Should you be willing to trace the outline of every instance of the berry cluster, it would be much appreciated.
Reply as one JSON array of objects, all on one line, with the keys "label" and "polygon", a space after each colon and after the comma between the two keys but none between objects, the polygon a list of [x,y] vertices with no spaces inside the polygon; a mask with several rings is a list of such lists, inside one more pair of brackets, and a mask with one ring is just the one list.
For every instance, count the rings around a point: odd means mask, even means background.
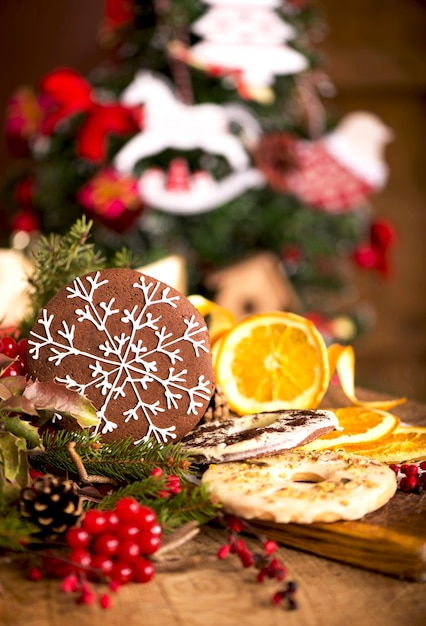
[{"label": "berry cluster", "polygon": [[[182,491],[180,479],[177,475],[167,474],[165,477],[165,484],[163,489],[158,492],[157,497],[162,498],[166,498],[172,495],[176,495]],[[164,473],[162,469],[156,466],[151,472],[151,476],[160,479],[164,477]]]},{"label": "berry cluster", "polygon": [[[233,516],[225,516],[224,521],[231,532],[227,539],[227,543],[220,547],[217,553],[217,557],[222,560],[226,558],[231,554],[235,554],[239,559],[244,568],[248,568],[252,566],[258,571],[257,576],[257,582],[261,583],[266,579],[272,579],[280,582],[284,581],[287,576],[287,570],[281,561],[272,555],[276,552],[278,547],[277,542],[257,536],[262,546],[263,552],[255,552],[251,551],[244,540],[238,534],[248,529],[252,534],[253,529],[249,529],[248,524]],[[292,610],[298,607],[295,599],[296,585],[295,581],[289,581],[284,588],[276,591],[272,598],[273,604],[279,604],[286,600],[288,608]]]},{"label": "berry cluster", "polygon": [[398,482],[398,487],[401,491],[420,494],[426,487],[426,461],[423,461],[418,464],[412,463],[404,463],[400,465],[392,464],[389,466],[396,474]]},{"label": "berry cluster", "polygon": [[[54,555],[45,555],[44,564],[44,571],[49,575],[63,579],[61,587],[63,591],[78,594],[76,602],[90,605],[98,599],[103,608],[108,608],[111,602],[107,593],[97,597],[90,582],[109,582],[110,590],[115,591],[122,585],[130,582],[139,583],[148,583],[156,573],[150,556],[154,554],[161,544],[162,528],[157,519],[156,513],[149,507],[140,504],[132,497],[122,497],[113,510],[103,511],[92,509],[86,512],[79,526],[68,530],[65,539],[69,551],[65,559]],[[33,570],[31,578],[36,579],[36,574]]]},{"label": "berry cluster", "polygon": [[15,376],[25,376],[28,374],[27,363],[28,343],[28,339],[25,338],[17,341],[11,336],[5,336],[0,339],[0,354],[8,357],[14,360],[0,373],[0,377]]}]

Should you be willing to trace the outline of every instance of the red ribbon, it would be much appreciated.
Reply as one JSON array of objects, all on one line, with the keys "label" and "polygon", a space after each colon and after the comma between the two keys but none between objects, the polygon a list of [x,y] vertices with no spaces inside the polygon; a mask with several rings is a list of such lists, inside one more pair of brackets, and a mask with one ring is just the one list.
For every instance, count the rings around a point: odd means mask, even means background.
[{"label": "red ribbon", "polygon": [[97,99],[95,91],[92,86],[75,71],[68,68],[63,68],[54,71],[45,76],[41,83],[41,90],[46,100],[46,112],[42,124],[43,133],[50,135],[57,127],[60,122],[76,114],[85,114],[85,118],[77,134],[76,140],[78,156],[94,162],[99,162],[105,160],[107,156],[108,135],[112,133],[119,134],[127,134],[136,132],[140,129],[134,109],[125,107],[119,103],[103,102]]},{"label": "red ribbon", "polygon": [[396,241],[396,233],[394,228],[387,220],[377,220],[371,224],[370,231],[370,242],[360,246],[354,251],[354,259],[358,266],[365,269],[376,270],[385,277],[389,276],[391,272],[389,261],[389,251]]}]

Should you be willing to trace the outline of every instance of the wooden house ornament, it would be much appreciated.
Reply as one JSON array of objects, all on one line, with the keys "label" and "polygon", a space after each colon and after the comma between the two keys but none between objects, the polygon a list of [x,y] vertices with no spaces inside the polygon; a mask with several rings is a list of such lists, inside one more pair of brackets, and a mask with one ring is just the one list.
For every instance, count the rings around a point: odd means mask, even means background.
[{"label": "wooden house ornament", "polygon": [[284,270],[277,256],[268,252],[264,252],[213,273],[208,276],[205,281],[206,287],[215,293],[215,301],[220,305],[232,311],[238,320],[249,315],[267,311],[281,310],[297,312],[301,310],[301,305],[299,299]]}]

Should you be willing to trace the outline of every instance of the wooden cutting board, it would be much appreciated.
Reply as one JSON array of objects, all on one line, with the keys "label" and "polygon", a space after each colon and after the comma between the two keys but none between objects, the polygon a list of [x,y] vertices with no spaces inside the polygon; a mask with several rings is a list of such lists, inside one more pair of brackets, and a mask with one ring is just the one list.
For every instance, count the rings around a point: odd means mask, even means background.
[{"label": "wooden cutting board", "polygon": [[356,566],[396,576],[403,579],[417,581],[426,581],[426,492],[420,495],[397,492],[390,502],[378,511],[369,514],[360,520],[329,523],[299,524],[277,524],[270,522],[257,521],[251,524],[256,529],[265,533],[269,537],[287,546]]},{"label": "wooden cutting board", "polygon": [[[392,499],[381,509],[357,521],[307,524],[277,524],[270,522],[257,521],[251,525],[284,545],[345,563],[391,575],[407,580],[426,581],[426,492],[419,494],[409,494],[398,491]],[[422,403],[408,402],[392,410],[403,420],[411,424],[426,425],[426,407]],[[323,405],[330,408],[347,405],[340,389],[336,387],[328,392]],[[373,392],[362,392],[358,394],[366,400],[379,399],[379,395]]]}]

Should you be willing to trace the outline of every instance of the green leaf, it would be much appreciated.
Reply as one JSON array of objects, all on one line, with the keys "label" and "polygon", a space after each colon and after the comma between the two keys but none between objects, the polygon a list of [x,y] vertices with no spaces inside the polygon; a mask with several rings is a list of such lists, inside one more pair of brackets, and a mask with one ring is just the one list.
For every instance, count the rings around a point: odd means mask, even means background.
[{"label": "green leaf", "polygon": [[96,426],[99,421],[95,408],[91,402],[83,395],[68,389],[64,386],[53,381],[44,382],[34,381],[25,388],[23,395],[26,400],[32,402],[37,411],[46,411],[59,414],[64,417],[71,417],[75,419],[81,428],[88,428]]},{"label": "green leaf", "polygon": [[12,433],[18,437],[24,438],[31,446],[36,447],[41,446],[41,441],[37,427],[26,421],[21,419],[17,416],[10,417],[6,416],[2,418],[3,425],[6,431]]},{"label": "green leaf", "polygon": [[19,498],[20,490],[28,484],[28,476],[29,464],[28,464],[26,443],[24,439],[16,436],[9,432],[0,432],[0,499],[4,500],[7,504]]}]

